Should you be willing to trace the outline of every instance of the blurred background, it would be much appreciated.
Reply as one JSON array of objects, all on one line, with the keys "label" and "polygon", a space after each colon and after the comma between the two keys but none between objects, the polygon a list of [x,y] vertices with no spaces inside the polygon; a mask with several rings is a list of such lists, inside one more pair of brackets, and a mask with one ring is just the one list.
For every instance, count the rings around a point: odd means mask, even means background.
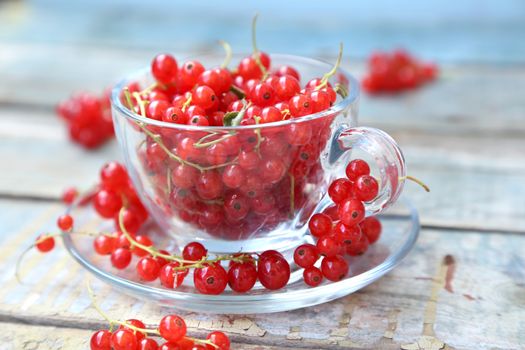
[{"label": "blurred background", "polygon": [[7,42],[104,47],[109,48],[164,50],[176,52],[191,52],[214,47],[218,39],[228,40],[237,51],[250,51],[250,20],[257,11],[260,15],[259,36],[260,47],[270,52],[284,52],[306,55],[317,55],[328,52],[335,52],[339,42],[344,41],[347,48],[346,57],[364,58],[374,49],[388,49],[403,46],[421,56],[448,62],[472,61],[478,62],[519,63],[525,60],[525,41],[521,40],[525,31],[525,3],[520,0],[469,0],[451,1],[377,0],[372,2],[352,1],[325,1],[319,2],[295,0],[287,1],[271,0],[263,1],[228,1],[219,3],[211,1],[175,1],[99,0],[61,1],[57,0],[4,1],[2,7],[0,39]]}]

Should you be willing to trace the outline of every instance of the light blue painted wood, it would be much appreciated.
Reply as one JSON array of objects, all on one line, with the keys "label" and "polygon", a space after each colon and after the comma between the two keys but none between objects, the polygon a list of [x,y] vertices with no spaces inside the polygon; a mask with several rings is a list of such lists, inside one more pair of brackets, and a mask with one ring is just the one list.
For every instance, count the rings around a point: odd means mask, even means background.
[{"label": "light blue painted wood", "polygon": [[238,52],[250,50],[250,21],[254,13],[260,12],[259,35],[260,48],[272,52],[285,52],[309,55],[322,53],[335,53],[339,42],[344,41],[349,57],[365,57],[374,49],[386,49],[403,46],[425,58],[441,61],[478,61],[500,63],[525,63],[525,2],[520,0],[411,1],[407,0],[395,1],[381,0],[372,2],[346,1],[334,1],[312,2],[296,0],[288,1],[268,0],[263,2],[237,1],[224,2],[192,1],[181,2],[156,0],[150,1],[126,0],[41,1],[29,1],[24,19],[14,24],[0,23],[0,40],[45,43],[59,43],[150,48],[154,51],[193,51],[214,45],[217,39],[228,40]]}]

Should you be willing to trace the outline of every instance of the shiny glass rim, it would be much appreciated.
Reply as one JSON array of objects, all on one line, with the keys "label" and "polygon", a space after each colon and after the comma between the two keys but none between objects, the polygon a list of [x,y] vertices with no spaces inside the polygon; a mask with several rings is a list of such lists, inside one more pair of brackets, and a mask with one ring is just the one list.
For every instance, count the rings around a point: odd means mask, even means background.
[{"label": "shiny glass rim", "polygon": [[[349,87],[348,96],[342,99],[329,108],[323,111],[303,116],[298,118],[268,123],[243,126],[226,127],[224,126],[198,126],[170,123],[147,118],[133,112],[122,103],[120,96],[123,89],[131,82],[147,74],[150,69],[146,67],[128,76],[115,85],[111,94],[111,105],[115,108],[128,119],[148,125],[172,129],[200,131],[209,130],[224,130],[228,131],[235,130],[241,130],[260,129],[283,126],[310,121],[340,113],[349,106],[355,103],[359,100],[360,92],[360,85],[357,79],[340,67],[336,70],[336,75],[342,75],[349,83]],[[289,60],[298,60],[306,63],[327,65],[328,70],[334,65],[322,60],[302,56],[274,53],[269,57],[280,58],[284,61]],[[212,54],[200,55],[197,57],[215,56]]]},{"label": "shiny glass rim", "polygon": [[[262,293],[248,294],[210,295],[170,290],[136,282],[120,277],[96,267],[86,260],[76,248],[70,235],[63,235],[63,243],[68,251],[78,263],[98,278],[107,282],[111,285],[128,291],[132,294],[154,294],[156,298],[162,297],[172,302],[189,301],[206,304],[233,303],[232,309],[238,309],[242,311],[242,305],[257,302],[266,302],[274,300],[280,303],[288,301],[292,302],[300,299],[310,299],[325,294],[335,296],[324,301],[329,301],[350,293],[356,284],[363,287],[373,282],[390,271],[402,261],[414,246],[420,232],[420,225],[418,212],[409,200],[403,197],[399,200],[407,208],[409,213],[405,215],[412,223],[406,242],[395,252],[378,265],[371,269],[357,275],[348,277],[338,282],[332,282],[313,288],[308,287],[298,290],[290,290],[284,289]],[[299,307],[280,307],[276,305],[272,310],[259,312],[275,312],[294,309]],[[311,303],[300,306],[304,308],[318,303]],[[342,294],[346,290],[350,292]],[[209,310],[212,314],[215,310]]]}]

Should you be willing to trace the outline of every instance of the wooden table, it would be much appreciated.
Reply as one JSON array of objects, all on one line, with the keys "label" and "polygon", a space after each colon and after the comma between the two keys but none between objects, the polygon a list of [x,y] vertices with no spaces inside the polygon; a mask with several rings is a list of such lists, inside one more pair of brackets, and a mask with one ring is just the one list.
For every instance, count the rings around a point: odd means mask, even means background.
[{"label": "wooden table", "polygon": [[[399,141],[405,152],[410,173],[424,180],[433,189],[429,195],[410,184],[406,190],[420,211],[422,226],[421,236],[415,248],[398,268],[367,288],[331,303],[285,313],[237,316],[184,313],[192,335],[201,336],[210,330],[220,329],[229,333],[237,349],[499,349],[525,349],[525,152],[525,65],[455,64],[444,64],[442,77],[438,82],[419,91],[394,97],[362,97],[360,124],[383,128]],[[87,187],[95,181],[100,165],[108,160],[120,158],[115,142],[96,152],[87,152],[69,143],[53,109],[57,101],[80,89],[99,90],[130,70],[144,65],[156,51],[139,48],[85,46],[0,40],[0,283],[0,349],[85,349],[92,331],[106,325],[90,306],[84,283],[88,276],[61,247],[49,255],[30,254],[24,263],[27,285],[18,284],[13,276],[15,262],[21,251],[33,241],[37,233],[54,229],[55,218],[65,209],[58,200],[63,188],[69,185]],[[135,316],[154,324],[169,310],[126,296],[99,282],[92,282],[98,294],[105,296],[101,305],[111,314],[123,318]],[[365,69],[361,61],[344,61],[345,68],[360,76]]]}]

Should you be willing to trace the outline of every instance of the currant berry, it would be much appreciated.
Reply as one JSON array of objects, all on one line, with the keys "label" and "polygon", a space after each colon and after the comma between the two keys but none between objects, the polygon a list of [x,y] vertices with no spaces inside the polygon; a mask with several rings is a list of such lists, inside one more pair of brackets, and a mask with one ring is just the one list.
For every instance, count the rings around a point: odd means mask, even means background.
[{"label": "currant berry", "polygon": [[55,242],[54,238],[45,234],[41,234],[43,235],[38,236],[36,240],[36,247],[39,251],[44,253],[47,252],[51,251],[54,247],[55,246]]},{"label": "currant berry", "polygon": [[219,264],[212,264],[194,270],[194,284],[196,289],[201,293],[206,294],[217,295],[223,292],[228,282],[228,275],[224,268]]},{"label": "currant berry", "polygon": [[72,217],[69,215],[65,214],[58,217],[57,222],[57,224],[58,228],[65,232],[67,232],[71,230],[73,226],[74,221]]},{"label": "currant berry", "polygon": [[196,84],[199,77],[205,70],[204,66],[200,62],[196,61],[187,61],[181,66],[179,70],[178,79],[179,83],[183,85],[188,91]]},{"label": "currant berry", "polygon": [[93,350],[111,350],[111,338],[112,334],[110,331],[106,330],[99,330],[93,334],[90,340],[90,349]]},{"label": "currant berry", "polygon": [[334,228],[334,239],[341,243],[345,248],[354,243],[360,240],[362,235],[361,230],[359,225],[348,226],[341,222],[338,222]]},{"label": "currant berry", "polygon": [[309,221],[309,229],[311,234],[316,237],[320,237],[331,234],[332,230],[333,223],[331,218],[327,215],[322,213],[317,213],[312,216]]},{"label": "currant berry", "polygon": [[159,349],[159,345],[158,344],[154,339],[150,338],[144,338],[139,341],[137,350],[157,350]]},{"label": "currant berry", "polygon": [[151,65],[151,69],[152,73],[156,80],[162,83],[167,84],[172,82],[177,78],[178,69],[177,62],[174,57],[168,54],[158,54],[153,60]]},{"label": "currant berry", "polygon": [[229,337],[224,333],[219,331],[215,331],[208,334],[206,339],[208,340],[216,346],[214,346],[206,344],[206,350],[230,350],[230,342]]},{"label": "currant berry", "polygon": [[235,262],[231,263],[228,272],[228,284],[233,291],[240,293],[244,293],[252,289],[255,284],[257,280],[257,270],[253,261],[248,261],[246,262]]},{"label": "currant berry", "polygon": [[373,177],[369,175],[361,175],[356,180],[353,187],[354,191],[356,197],[361,200],[367,202],[372,200],[377,197],[379,188],[377,180]]},{"label": "currant berry", "polygon": [[[129,331],[133,333],[138,341],[139,341],[145,338],[145,334],[139,331],[136,331],[124,325],[120,325],[118,329],[121,329]],[[145,325],[142,321],[135,319],[129,319],[124,322],[134,327],[142,329],[145,329]]]},{"label": "currant berry", "polygon": [[309,267],[304,269],[303,274],[303,278],[305,283],[311,287],[315,287],[322,283],[323,277],[321,270],[316,267],[312,266]]},{"label": "currant berry", "polygon": [[192,103],[204,109],[211,108],[214,104],[218,102],[218,99],[216,95],[214,90],[207,86],[199,86],[192,92]]},{"label": "currant berry", "polygon": [[321,264],[321,269],[324,276],[329,280],[334,282],[342,280],[347,274],[349,269],[348,264],[344,258],[339,255],[331,257],[325,257]]},{"label": "currant berry", "polygon": [[357,224],[363,220],[365,216],[365,209],[363,204],[360,200],[354,199],[347,199],[340,204],[338,211],[340,219],[342,223],[348,226],[352,226]]},{"label": "currant berry", "polygon": [[117,239],[114,237],[106,235],[101,235],[96,237],[93,243],[94,244],[94,248],[97,253],[101,255],[108,255],[110,254],[116,249],[117,245]]},{"label": "currant berry", "polygon": [[275,92],[271,85],[265,82],[256,84],[251,90],[250,93],[252,101],[257,105],[263,107],[268,106],[273,104],[275,99]]},{"label": "currant berry", "polygon": [[278,76],[287,76],[285,75],[291,76],[300,81],[300,75],[298,71],[294,68],[290,66],[281,66],[276,70],[275,74]]},{"label": "currant berry", "polygon": [[220,172],[213,171],[206,171],[200,174],[200,175],[197,179],[195,186],[197,192],[201,198],[206,200],[210,200],[214,199],[218,197],[222,194],[223,189]]},{"label": "currant berry", "polygon": [[176,342],[182,339],[186,335],[187,329],[185,321],[181,317],[177,315],[167,315],[161,319],[158,329],[161,337],[170,342]]},{"label": "currant berry", "polygon": [[158,261],[152,257],[142,257],[138,262],[136,268],[138,274],[143,280],[148,282],[157,279],[159,275],[161,267]]},{"label": "currant berry", "polygon": [[[172,342],[165,342],[160,346],[158,350],[182,350],[182,349],[179,344],[179,342],[176,343]],[[190,347],[189,350],[192,350],[193,348],[194,347]]]},{"label": "currant berry", "polygon": [[346,199],[351,198],[353,195],[352,189],[353,190],[352,182],[344,178],[340,178],[333,181],[329,186],[328,193],[330,197],[334,203],[338,204]]},{"label": "currant berry", "polygon": [[303,244],[296,248],[294,252],[294,260],[297,265],[303,268],[307,268],[313,266],[319,257],[319,253],[315,245],[309,244]]},{"label": "currant berry", "polygon": [[115,192],[110,190],[100,189],[96,194],[93,200],[93,205],[96,210],[102,217],[107,218],[111,218],[115,216],[118,212],[122,206],[122,200],[120,196]]},{"label": "currant berry", "polygon": [[307,115],[312,113],[313,111],[312,101],[311,101],[310,97],[303,94],[299,94],[292,97],[289,101],[289,106],[290,112],[293,117],[299,117]]},{"label": "currant berry", "polygon": [[261,255],[258,262],[258,278],[262,285],[266,288],[270,290],[276,290],[284,287],[288,283],[290,276],[290,267],[287,261],[281,256],[274,254],[270,255],[268,254],[265,256]]},{"label": "currant berry", "polygon": [[132,255],[129,249],[125,248],[117,248],[112,254],[111,252],[111,257],[110,259],[113,266],[118,269],[123,269],[127,267],[130,263],[132,258]]},{"label": "currant berry", "polygon": [[178,287],[183,283],[184,279],[188,272],[188,270],[180,270],[181,264],[178,262],[172,262],[163,266],[160,271],[159,276],[160,281],[162,285],[168,288],[172,288],[174,289]]},{"label": "currant berry", "polygon": [[[138,235],[134,238],[137,243],[149,247],[153,246],[153,243],[149,237],[144,235]],[[143,249],[136,246],[135,246],[131,248],[131,252],[135,255],[140,257],[144,257],[150,253]]]},{"label": "currant berry", "polygon": [[373,216],[364,219],[359,225],[361,229],[363,234],[367,237],[370,244],[372,244],[376,242],[379,238],[382,230],[382,226],[380,220]]},{"label": "currant berry", "polygon": [[369,242],[367,236],[363,234],[360,240],[354,243],[347,247],[346,248],[346,253],[350,255],[351,256],[358,256],[363,254],[367,251],[369,244]]},{"label": "currant berry", "polygon": [[111,345],[114,350],[135,350],[137,347],[137,340],[135,334],[129,330],[119,329],[112,334],[111,339]]},{"label": "currant berry", "polygon": [[76,188],[72,187],[70,187],[65,190],[62,195],[62,199],[63,203],[68,204],[72,204],[76,198],[77,198],[79,193],[78,192]]},{"label": "currant berry", "polygon": [[194,261],[198,261],[202,259],[207,256],[208,251],[207,250],[201,243],[197,242],[189,242],[184,248],[182,253],[184,260]]},{"label": "currant berry", "polygon": [[320,255],[327,257],[332,257],[342,252],[342,244],[338,241],[332,236],[323,236],[318,239],[316,245],[317,249]]},{"label": "currant berry", "polygon": [[224,168],[222,175],[222,180],[225,186],[230,188],[235,189],[239,188],[243,183],[245,179],[245,173],[243,169],[240,165],[233,164],[228,166]]},{"label": "currant berry", "polygon": [[238,193],[227,194],[224,198],[224,210],[226,214],[231,220],[235,221],[239,221],[245,218],[250,210],[249,203],[248,199],[242,194]]},{"label": "currant berry", "polygon": [[167,101],[163,100],[155,100],[151,102],[147,105],[146,111],[146,115],[148,118],[160,121],[165,119],[166,117],[167,111],[171,106]]},{"label": "currant berry", "polygon": [[198,170],[193,167],[184,164],[178,163],[172,168],[171,175],[171,180],[175,186],[181,189],[186,189],[192,187],[196,180],[199,175]]},{"label": "currant berry", "polygon": [[359,159],[355,159],[350,162],[347,166],[345,171],[347,176],[349,180],[353,181],[357,180],[358,177],[362,175],[369,175],[370,173],[370,168],[368,164],[363,160]]}]

